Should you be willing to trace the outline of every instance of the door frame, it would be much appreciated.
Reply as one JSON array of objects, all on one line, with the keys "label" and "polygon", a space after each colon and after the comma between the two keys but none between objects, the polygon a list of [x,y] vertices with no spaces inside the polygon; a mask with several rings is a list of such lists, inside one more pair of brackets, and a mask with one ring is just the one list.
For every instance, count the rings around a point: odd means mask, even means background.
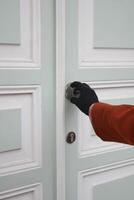
[{"label": "door frame", "polygon": [[56,0],[56,163],[57,171],[56,169],[57,175],[56,173],[57,183],[57,200],[65,200],[65,7],[66,1],[64,0]]}]

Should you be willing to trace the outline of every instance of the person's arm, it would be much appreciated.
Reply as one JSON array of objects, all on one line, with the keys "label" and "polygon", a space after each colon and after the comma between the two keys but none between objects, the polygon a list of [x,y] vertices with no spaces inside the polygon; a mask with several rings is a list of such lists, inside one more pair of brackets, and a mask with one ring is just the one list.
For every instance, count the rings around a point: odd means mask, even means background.
[{"label": "person's arm", "polygon": [[91,122],[96,133],[102,140],[107,141],[118,142],[127,144],[134,145],[134,106],[128,105],[119,105],[117,106],[104,103],[100,103],[96,94],[94,90],[87,85],[88,84],[78,82],[74,82],[70,85],[76,90],[80,90],[80,97],[78,98],[73,97],[71,98],[71,102],[77,106],[83,113],[90,116]]},{"label": "person's arm", "polygon": [[134,145],[134,106],[128,105],[117,105],[119,106],[102,103],[95,103],[92,107],[90,113],[91,122],[95,131],[95,132],[102,140],[106,141],[110,141],[123,143],[127,144]]}]

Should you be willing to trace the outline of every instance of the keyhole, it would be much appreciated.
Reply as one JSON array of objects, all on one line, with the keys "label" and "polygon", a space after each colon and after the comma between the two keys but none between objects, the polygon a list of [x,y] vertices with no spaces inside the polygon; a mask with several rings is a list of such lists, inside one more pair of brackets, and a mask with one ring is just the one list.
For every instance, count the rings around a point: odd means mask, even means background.
[{"label": "keyhole", "polygon": [[67,143],[71,144],[72,143],[74,142],[76,138],[76,134],[73,132],[69,132],[66,139]]},{"label": "keyhole", "polygon": [[70,135],[70,139],[71,143],[73,142],[74,138],[74,134],[71,133]]}]

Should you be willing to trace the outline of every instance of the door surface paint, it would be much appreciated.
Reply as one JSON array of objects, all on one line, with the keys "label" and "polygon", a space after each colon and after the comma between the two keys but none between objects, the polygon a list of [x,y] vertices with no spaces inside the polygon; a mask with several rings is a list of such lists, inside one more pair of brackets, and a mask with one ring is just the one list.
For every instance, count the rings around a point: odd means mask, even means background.
[{"label": "door surface paint", "polygon": [[53,113],[55,109],[55,90],[54,57],[54,24],[53,20],[54,14],[54,9],[53,0],[0,0],[0,199],[17,200],[55,200],[55,190],[56,186],[55,181],[55,120]]},{"label": "door surface paint", "polygon": [[[134,26],[132,20],[134,15],[132,9],[134,6],[134,2],[130,0],[113,0],[68,0],[66,3],[66,70],[66,83],[74,81],[80,81],[85,82],[95,89],[100,101],[115,104],[120,104],[125,103],[134,104],[134,46],[133,42]],[[71,105],[66,99],[66,106],[65,110],[66,120],[66,135],[71,131],[75,132],[76,136],[76,141],[71,144],[66,143],[66,200],[103,200],[112,199],[132,200],[134,197],[133,189],[134,181],[134,151],[133,147],[117,143],[105,142],[101,141],[95,134],[89,119],[86,115],[82,114],[74,105]]]}]

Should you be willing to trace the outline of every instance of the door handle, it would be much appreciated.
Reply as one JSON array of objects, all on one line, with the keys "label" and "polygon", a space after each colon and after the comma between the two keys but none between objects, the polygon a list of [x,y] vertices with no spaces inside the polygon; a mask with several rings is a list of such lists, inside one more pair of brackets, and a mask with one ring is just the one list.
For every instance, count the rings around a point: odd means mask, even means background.
[{"label": "door handle", "polygon": [[70,101],[72,97],[79,98],[80,96],[80,91],[75,89],[76,88],[71,87],[71,83],[68,83],[66,86],[65,91],[65,95],[66,99],[68,99]]}]

